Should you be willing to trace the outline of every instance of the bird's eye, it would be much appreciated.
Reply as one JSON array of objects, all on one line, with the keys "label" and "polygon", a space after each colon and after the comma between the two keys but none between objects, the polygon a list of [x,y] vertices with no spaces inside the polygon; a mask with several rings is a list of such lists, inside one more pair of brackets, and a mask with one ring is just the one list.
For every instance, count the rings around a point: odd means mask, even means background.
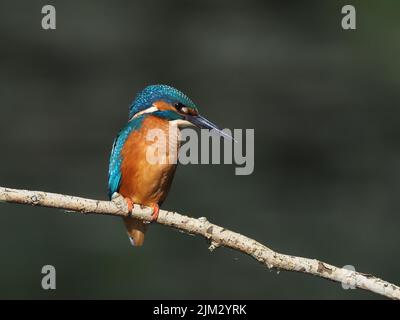
[{"label": "bird's eye", "polygon": [[174,105],[177,110],[179,111],[185,106],[181,103],[177,103]]},{"label": "bird's eye", "polygon": [[189,110],[186,106],[181,103],[177,103],[173,106],[175,106],[176,110],[182,113],[186,113],[185,114],[189,112]]}]

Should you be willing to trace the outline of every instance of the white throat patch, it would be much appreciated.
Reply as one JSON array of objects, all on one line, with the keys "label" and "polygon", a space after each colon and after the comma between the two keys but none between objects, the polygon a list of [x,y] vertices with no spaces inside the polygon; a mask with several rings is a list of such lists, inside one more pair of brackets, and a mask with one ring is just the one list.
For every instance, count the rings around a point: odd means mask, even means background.
[{"label": "white throat patch", "polygon": [[139,116],[146,113],[152,113],[156,111],[159,111],[159,109],[153,105],[152,106],[137,113],[131,118],[131,120],[138,117]]}]

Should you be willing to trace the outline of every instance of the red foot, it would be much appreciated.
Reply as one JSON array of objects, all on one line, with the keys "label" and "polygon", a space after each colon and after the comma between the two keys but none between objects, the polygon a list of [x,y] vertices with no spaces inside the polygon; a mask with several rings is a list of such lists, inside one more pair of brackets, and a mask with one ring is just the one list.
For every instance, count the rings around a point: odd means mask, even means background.
[{"label": "red foot", "polygon": [[129,198],[124,198],[125,201],[128,207],[128,211],[131,212],[132,212],[133,208],[134,208],[134,204],[132,200]]},{"label": "red foot", "polygon": [[158,204],[155,204],[151,206],[153,208],[153,212],[151,216],[151,222],[157,221],[159,215],[159,211],[160,209]]}]

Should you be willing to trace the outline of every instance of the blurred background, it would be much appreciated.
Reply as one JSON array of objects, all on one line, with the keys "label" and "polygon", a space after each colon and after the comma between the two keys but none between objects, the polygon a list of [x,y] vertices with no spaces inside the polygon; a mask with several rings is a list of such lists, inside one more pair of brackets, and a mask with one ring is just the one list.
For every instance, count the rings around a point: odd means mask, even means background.
[{"label": "blurred background", "polygon": [[[400,284],[399,224],[400,220],[400,151],[399,140],[400,30],[398,1],[350,1],[357,9],[357,31],[343,31],[341,9],[348,1],[289,1],[284,3],[261,1],[73,1],[1,0],[0,5],[0,186],[50,191],[106,200],[108,157],[114,137],[127,120],[128,108],[137,91],[149,84],[167,83],[187,93],[198,105],[203,114],[225,128],[255,128],[255,172],[249,176],[235,176],[233,165],[188,165],[179,167],[169,196],[163,207],[196,217],[207,216],[211,221],[254,238],[280,252],[320,259],[338,266],[353,265],[357,271],[371,273],[395,283]],[[279,299],[366,299],[380,297],[360,290],[343,290],[340,284],[301,274],[270,271],[250,258],[225,248],[210,254],[205,239],[189,236],[159,225],[152,226],[142,249],[131,248],[120,219],[102,216],[86,216],[48,209],[0,203],[0,298],[63,298],[194,299],[198,298]],[[57,290],[45,292],[41,287],[41,267],[47,264],[55,265],[57,272]],[[46,4],[53,4],[57,11],[57,30],[44,31],[41,27],[41,7]]]}]

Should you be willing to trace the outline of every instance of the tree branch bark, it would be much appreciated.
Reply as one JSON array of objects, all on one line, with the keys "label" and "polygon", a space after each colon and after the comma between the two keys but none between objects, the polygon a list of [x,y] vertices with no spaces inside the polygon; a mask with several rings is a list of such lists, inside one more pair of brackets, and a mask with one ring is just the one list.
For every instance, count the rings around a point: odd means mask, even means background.
[{"label": "tree branch bark", "polygon": [[[324,278],[350,286],[370,291],[392,299],[400,299],[400,287],[371,275],[336,267],[318,260],[282,254],[274,251],[260,243],[250,238],[211,223],[205,217],[196,219],[173,212],[160,210],[157,223],[183,231],[190,234],[199,235],[209,240],[211,244],[209,248],[211,251],[221,246],[227,247],[249,255],[270,269],[300,272]],[[66,195],[35,191],[22,190],[0,187],[0,201],[5,202],[47,207],[87,214],[93,214],[110,215],[124,217],[129,215],[145,221],[150,221],[152,209],[136,205],[130,214],[122,197],[117,197],[110,201],[104,201],[88,199]]]}]

